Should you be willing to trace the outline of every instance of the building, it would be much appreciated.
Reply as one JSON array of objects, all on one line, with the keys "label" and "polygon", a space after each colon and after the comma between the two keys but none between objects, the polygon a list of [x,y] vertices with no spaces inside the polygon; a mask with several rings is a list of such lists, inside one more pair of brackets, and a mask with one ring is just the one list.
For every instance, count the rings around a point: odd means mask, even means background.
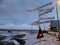
[{"label": "building", "polygon": [[[58,31],[57,28],[58,25],[59,29],[60,31],[60,20],[56,21],[58,20],[52,20],[50,24],[50,30],[53,31]],[[58,24],[58,22],[59,22],[59,23]]]}]

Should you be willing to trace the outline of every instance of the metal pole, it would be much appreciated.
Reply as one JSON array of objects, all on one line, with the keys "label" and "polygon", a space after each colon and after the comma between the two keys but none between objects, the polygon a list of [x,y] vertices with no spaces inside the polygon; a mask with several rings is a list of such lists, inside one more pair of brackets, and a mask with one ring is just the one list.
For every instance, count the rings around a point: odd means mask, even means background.
[{"label": "metal pole", "polygon": [[40,29],[40,11],[38,17],[39,24],[38,25]]},{"label": "metal pole", "polygon": [[44,31],[45,29],[45,22],[44,24]]},{"label": "metal pole", "polygon": [[[38,19],[39,25],[38,23],[39,28],[41,28],[40,25],[40,10],[39,12]],[[41,44],[41,38],[39,39],[40,41]]]},{"label": "metal pole", "polygon": [[57,20],[57,29],[59,32],[58,38],[60,41],[60,33],[59,26],[59,22],[58,11],[57,2],[56,4],[56,8]]},{"label": "metal pole", "polygon": [[56,4],[56,8],[57,20],[57,31],[59,27],[59,20],[58,22],[59,18],[58,15],[58,11],[57,2]]}]

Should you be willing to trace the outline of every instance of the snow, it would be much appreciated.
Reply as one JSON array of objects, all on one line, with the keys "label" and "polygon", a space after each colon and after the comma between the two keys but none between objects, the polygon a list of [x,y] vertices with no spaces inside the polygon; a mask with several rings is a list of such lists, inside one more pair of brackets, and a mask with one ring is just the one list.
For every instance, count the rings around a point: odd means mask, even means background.
[{"label": "snow", "polygon": [[30,34],[26,35],[24,38],[28,39],[27,41],[26,39],[26,44],[24,45],[58,45],[59,42],[56,40],[56,37],[46,34],[44,34],[44,38],[41,38],[41,41],[40,39],[36,39],[37,34],[32,35]]},{"label": "snow", "polygon": [[[26,44],[24,45],[58,45],[59,43],[60,42],[56,40],[58,39],[56,37],[58,36],[55,36],[49,35],[45,33],[42,35],[44,35],[43,39],[42,37],[40,41],[40,39],[36,39],[37,35],[37,33],[32,34],[24,32],[20,32],[23,33],[27,34],[26,35],[26,36],[22,38],[26,41]],[[10,38],[11,37],[5,39],[5,40]],[[16,33],[13,33],[11,34],[15,34]],[[11,33],[7,34],[8,35]],[[17,34],[21,34],[19,33],[18,33]],[[5,33],[5,35],[6,35],[6,34]]]}]

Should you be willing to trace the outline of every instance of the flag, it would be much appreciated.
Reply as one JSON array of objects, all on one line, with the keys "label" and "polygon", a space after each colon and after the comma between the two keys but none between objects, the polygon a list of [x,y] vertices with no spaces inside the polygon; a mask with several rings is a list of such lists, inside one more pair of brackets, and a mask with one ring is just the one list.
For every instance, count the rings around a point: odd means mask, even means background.
[{"label": "flag", "polygon": [[37,34],[37,39],[43,38],[43,36],[44,38],[43,33],[40,27],[39,26],[38,36]]}]

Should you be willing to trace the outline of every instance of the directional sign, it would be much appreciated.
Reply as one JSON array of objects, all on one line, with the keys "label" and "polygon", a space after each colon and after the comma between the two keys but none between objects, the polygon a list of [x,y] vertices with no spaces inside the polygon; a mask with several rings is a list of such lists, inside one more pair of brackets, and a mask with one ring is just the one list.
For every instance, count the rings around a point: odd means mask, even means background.
[{"label": "directional sign", "polygon": [[39,25],[39,21],[34,21],[36,22],[31,23],[31,25]]},{"label": "directional sign", "polygon": [[27,12],[37,11],[41,12],[45,10],[46,9],[41,8],[40,9],[34,10],[35,9],[27,10],[25,11]]},{"label": "directional sign", "polygon": [[51,19],[55,19],[55,17],[49,17],[47,18],[40,18],[40,20],[44,20]]},{"label": "directional sign", "polygon": [[40,22],[40,24],[46,23],[50,23],[52,21],[50,20],[46,21]]},{"label": "directional sign", "polygon": [[47,11],[39,15],[41,16],[50,12],[53,12],[51,11],[55,8],[53,7],[45,10]]},{"label": "directional sign", "polygon": [[36,21],[31,24],[32,25],[39,25],[39,22],[41,24],[46,23],[50,23],[52,21],[50,20],[46,21],[44,21],[42,22]]},{"label": "directional sign", "polygon": [[52,2],[50,2],[40,7],[33,9],[33,11],[39,10],[44,7],[52,4]]},{"label": "directional sign", "polygon": [[40,7],[34,8],[36,9],[26,10],[26,12],[38,11],[41,11],[39,12],[44,11],[43,7],[47,6],[52,4],[52,2],[50,2]]},{"label": "directional sign", "polygon": [[30,12],[34,10],[26,10],[26,12]]}]

